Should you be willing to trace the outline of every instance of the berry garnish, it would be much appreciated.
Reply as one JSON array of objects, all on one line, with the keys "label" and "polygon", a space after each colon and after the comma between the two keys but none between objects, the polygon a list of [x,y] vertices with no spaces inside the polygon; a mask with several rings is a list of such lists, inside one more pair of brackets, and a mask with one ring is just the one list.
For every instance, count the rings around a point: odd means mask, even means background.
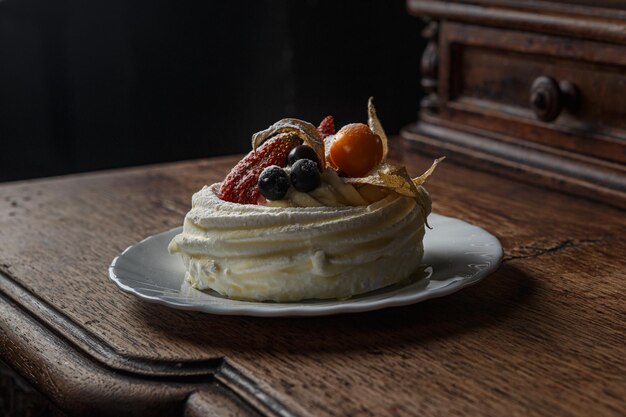
[{"label": "berry garnish", "polygon": [[342,171],[351,177],[361,177],[365,175],[380,163],[383,157],[383,144],[379,136],[373,133],[367,125],[360,123],[355,123],[344,126],[340,129],[334,137],[329,152],[329,159],[332,166]]},{"label": "berry garnish", "polygon": [[285,171],[280,167],[276,165],[272,165],[265,168],[261,173],[258,180],[258,187],[261,194],[268,200],[280,200],[284,198],[290,186],[290,182],[289,177]]},{"label": "berry garnish", "polygon": [[318,169],[318,165],[313,161],[309,159],[300,159],[293,164],[291,174],[290,176],[291,182],[296,190],[303,192],[309,192],[320,186],[320,173]]},{"label": "berry garnish", "polygon": [[308,159],[313,161],[318,165],[318,169],[322,170],[322,167],[315,151],[310,147],[306,145],[299,145],[292,149],[287,156],[287,165],[289,166],[293,165],[297,161],[303,159]]},{"label": "berry garnish", "polygon": [[333,116],[328,115],[330,116],[325,117],[320,124],[317,128],[317,129],[320,133],[322,136],[322,138],[335,134],[335,132],[334,121]]},{"label": "berry garnish", "polygon": [[275,136],[266,141],[254,151],[249,152],[231,171],[227,176],[220,187],[219,196],[222,200],[243,204],[256,204],[259,197],[259,191],[258,182],[259,176],[264,169],[271,165],[285,166],[286,157],[290,150],[301,143],[301,139],[295,135],[287,133]]}]

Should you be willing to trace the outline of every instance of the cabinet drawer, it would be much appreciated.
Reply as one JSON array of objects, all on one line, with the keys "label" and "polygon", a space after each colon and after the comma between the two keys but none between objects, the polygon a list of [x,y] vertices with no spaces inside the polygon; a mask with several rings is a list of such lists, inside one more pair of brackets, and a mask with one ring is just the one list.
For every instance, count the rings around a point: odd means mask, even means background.
[{"label": "cabinet drawer", "polygon": [[439,72],[440,117],[445,120],[502,134],[517,140],[533,142],[619,163],[626,163],[626,46],[524,32],[445,22],[441,26],[439,41],[441,54]]}]

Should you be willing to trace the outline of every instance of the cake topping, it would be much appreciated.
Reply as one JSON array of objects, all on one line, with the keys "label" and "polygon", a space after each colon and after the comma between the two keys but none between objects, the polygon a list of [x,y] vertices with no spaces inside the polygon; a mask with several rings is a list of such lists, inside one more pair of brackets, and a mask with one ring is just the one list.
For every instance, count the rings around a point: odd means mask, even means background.
[{"label": "cake topping", "polygon": [[383,149],[382,160],[384,161],[386,159],[388,151],[388,139],[376,112],[373,101],[373,97],[368,98],[368,125],[373,133],[377,135],[381,138]]},{"label": "cake topping", "polygon": [[327,116],[317,128],[307,122],[292,118],[282,119],[268,128],[252,136],[252,151],[234,167],[222,184],[218,194],[223,200],[235,203],[265,205],[273,207],[319,207],[364,206],[386,198],[390,193],[415,199],[420,204],[423,191],[420,187],[443,158],[438,159],[422,176],[412,179],[405,168],[392,165],[385,161],[388,150],[388,140],[375,109],[372,98],[368,102],[368,123],[354,123],[344,126],[335,133],[333,116]]},{"label": "cake topping", "polygon": [[265,168],[272,165],[285,166],[286,158],[291,149],[300,144],[301,140],[299,136],[289,132],[280,134],[269,139],[262,144],[256,151],[252,151],[237,164],[226,177],[220,188],[219,197],[226,201],[244,204],[256,204],[260,193],[258,185],[258,180],[261,173]]},{"label": "cake topping", "polygon": [[285,118],[275,123],[267,129],[256,133],[252,137],[252,145],[253,151],[270,138],[283,133],[291,133],[299,137],[303,142],[314,150],[320,161],[324,160],[324,142],[317,129],[311,124],[305,121],[293,118]]},{"label": "cake topping", "polygon": [[320,184],[320,174],[317,163],[309,159],[298,159],[293,165],[291,171],[290,178],[293,185],[296,190],[302,192],[310,192],[317,188]]},{"label": "cake topping", "polygon": [[271,165],[263,170],[259,176],[258,187],[261,194],[268,200],[280,200],[284,198],[290,186],[290,182],[288,174],[280,167],[276,165]]},{"label": "cake topping", "polygon": [[380,136],[374,133],[367,125],[360,123],[353,123],[345,126],[340,129],[335,136],[331,144],[329,152],[329,157],[331,165],[340,170],[350,177],[362,177],[368,173],[382,161],[383,153],[383,145]]},{"label": "cake topping", "polygon": [[320,124],[317,129],[320,134],[321,134],[323,139],[331,135],[335,135],[335,129],[333,116],[328,115],[330,116],[325,117]]},{"label": "cake topping", "polygon": [[287,157],[287,165],[289,166],[293,165],[297,161],[303,159],[308,159],[314,161],[317,165],[320,171],[322,171],[323,167],[320,162],[318,157],[314,150],[310,147],[306,145],[299,145],[292,149],[289,153]]}]

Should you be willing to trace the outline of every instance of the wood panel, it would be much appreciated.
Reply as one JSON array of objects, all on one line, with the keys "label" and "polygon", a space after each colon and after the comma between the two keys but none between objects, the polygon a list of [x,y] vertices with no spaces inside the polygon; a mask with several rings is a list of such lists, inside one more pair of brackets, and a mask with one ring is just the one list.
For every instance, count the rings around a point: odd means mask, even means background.
[{"label": "wood panel", "polygon": [[623,0],[459,0],[458,3],[466,3],[475,5],[492,6],[505,6],[521,10],[529,10],[537,12],[567,12],[574,15],[606,17],[614,19],[626,19],[626,13]]},{"label": "wood panel", "polygon": [[[451,296],[407,307],[353,315],[298,319],[292,318],[272,319],[213,316],[146,303],[118,290],[107,278],[107,265],[122,249],[144,237],[179,225],[190,204],[191,192],[222,178],[238,158],[225,158],[2,185],[0,189],[0,307],[0,355],[66,411],[82,412],[97,404],[107,403],[101,414],[119,413],[118,395],[140,408],[152,401],[151,412],[196,415],[216,396],[216,408],[245,414],[345,416],[404,415],[572,415],[623,415],[626,392],[622,295],[626,289],[625,263],[626,247],[623,211],[447,163],[441,166],[429,184],[436,212],[461,218],[486,228],[500,238],[507,254],[500,270],[482,283]],[[391,154],[416,174],[428,167],[429,159],[412,155],[409,147],[395,140]]]},{"label": "wood panel", "polygon": [[421,122],[409,126],[401,132],[403,137],[408,140],[414,151],[435,157],[445,155],[460,164],[525,182],[594,201],[600,201],[610,206],[626,209],[626,193],[624,185],[623,166],[608,163],[531,143],[522,143],[514,138],[498,135],[494,139],[482,130],[472,128],[466,125],[444,122],[423,113]]},{"label": "wood panel", "polygon": [[473,0],[461,1],[439,0],[407,0],[407,8],[410,13],[417,16],[427,16],[434,19],[446,19],[466,23],[521,30],[560,35],[582,39],[590,39],[622,44],[626,44],[626,34],[624,30],[624,21],[626,14],[623,10],[617,11],[611,8],[593,7],[603,5],[592,1],[584,5],[565,5],[541,0],[521,2],[514,0]]},{"label": "wood panel", "polygon": [[[578,41],[574,44],[568,39],[520,32],[445,23],[441,28],[440,43],[443,63],[440,67],[441,117],[483,129],[604,159],[622,163],[626,162],[626,134],[624,118],[626,111],[626,47],[590,42]],[[574,84],[579,91],[580,101],[575,112],[563,111],[556,120],[549,122],[539,121],[530,107],[530,92],[533,81],[542,75],[559,81],[566,80]]]}]

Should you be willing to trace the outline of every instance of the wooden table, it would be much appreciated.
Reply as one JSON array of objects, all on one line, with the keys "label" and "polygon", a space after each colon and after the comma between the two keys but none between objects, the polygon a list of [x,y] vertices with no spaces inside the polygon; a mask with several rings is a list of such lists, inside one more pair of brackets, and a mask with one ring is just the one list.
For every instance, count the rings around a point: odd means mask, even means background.
[{"label": "wooden table", "polygon": [[[229,157],[0,185],[0,357],[68,414],[121,415],[421,416],[479,415],[486,416],[622,416],[626,414],[625,312],[626,268],[625,215],[617,209],[444,162],[429,182],[436,212],[470,221],[498,235],[505,249],[505,260],[497,272],[479,284],[455,294],[408,307],[333,317],[272,319],[213,316],[146,303],[122,292],[108,279],[107,266],[122,249],[147,236],[180,225],[194,191],[223,177],[238,158]],[[431,161],[411,154],[405,145],[396,144],[392,154],[416,174],[423,171]]]}]

